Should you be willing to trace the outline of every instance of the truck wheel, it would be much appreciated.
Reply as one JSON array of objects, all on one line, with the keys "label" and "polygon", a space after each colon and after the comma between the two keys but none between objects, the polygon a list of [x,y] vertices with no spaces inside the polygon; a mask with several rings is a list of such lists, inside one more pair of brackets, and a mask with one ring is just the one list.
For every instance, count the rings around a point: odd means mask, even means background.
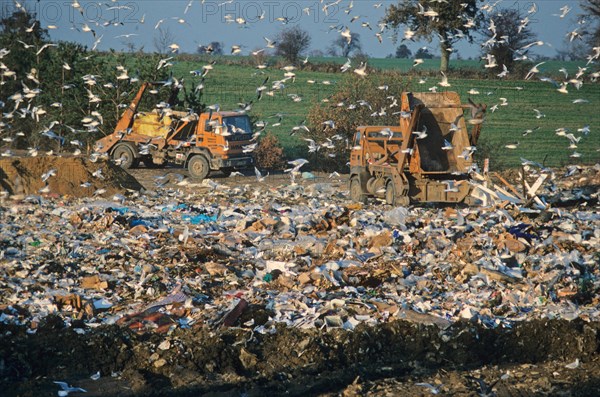
[{"label": "truck wheel", "polygon": [[390,179],[390,181],[388,181],[386,185],[385,198],[386,203],[393,206],[395,205],[395,188],[393,183]]},{"label": "truck wheel", "polygon": [[363,204],[367,202],[366,196],[363,193],[361,185],[359,180],[358,177],[352,177],[350,183],[350,197],[353,202],[363,203]]},{"label": "truck wheel", "polygon": [[197,155],[192,157],[189,161],[188,165],[188,169],[189,173],[192,178],[196,178],[201,180],[207,177],[209,170],[209,165],[207,159],[201,155]]},{"label": "truck wheel", "polygon": [[139,160],[135,158],[133,151],[128,145],[120,144],[122,145],[117,146],[113,152],[112,155],[113,160],[120,162],[120,167],[124,169],[128,169],[136,167],[139,162]]},{"label": "truck wheel", "polygon": [[410,202],[409,196],[397,196],[395,190],[396,190],[393,181],[389,180],[386,185],[385,199],[387,204],[394,206],[408,206]]}]

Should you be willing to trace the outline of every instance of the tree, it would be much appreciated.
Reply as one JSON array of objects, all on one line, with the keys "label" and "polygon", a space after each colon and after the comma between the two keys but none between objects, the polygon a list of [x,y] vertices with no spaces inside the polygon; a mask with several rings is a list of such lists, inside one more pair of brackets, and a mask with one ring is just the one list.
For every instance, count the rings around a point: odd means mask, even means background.
[{"label": "tree", "polygon": [[524,51],[519,49],[536,40],[536,34],[530,30],[528,25],[524,27],[520,27],[526,16],[521,13],[518,9],[506,9],[498,10],[498,12],[486,20],[479,29],[485,40],[482,46],[482,50],[485,55],[493,55],[497,64],[492,70],[497,71],[503,71],[503,65],[510,69],[513,67],[516,57],[525,55],[528,49]]},{"label": "tree", "polygon": [[362,51],[362,46],[360,40],[360,33],[351,33],[350,35],[351,39],[349,43],[345,37],[340,36],[332,42],[330,48],[329,46],[328,52],[333,56],[337,55],[339,49],[341,57],[349,57],[351,52],[355,51],[359,52]]},{"label": "tree", "polygon": [[154,44],[155,48],[158,53],[163,54],[167,53],[170,45],[174,43],[175,37],[171,32],[169,28],[164,29],[160,26],[158,30],[158,35],[154,37]]},{"label": "tree", "polygon": [[584,31],[584,36],[586,37],[590,47],[596,47],[600,46],[600,0],[582,0],[581,6],[584,11],[586,11],[586,14],[583,18],[584,20],[591,19],[591,26]]},{"label": "tree", "polygon": [[398,47],[397,47],[395,55],[396,58],[404,59],[409,58],[412,56],[412,51],[404,44],[403,44]]},{"label": "tree", "polygon": [[309,33],[298,26],[295,26],[291,28],[283,29],[279,34],[276,40],[275,50],[275,54],[281,56],[289,62],[293,64],[297,63],[301,54],[309,48],[311,40]]},{"label": "tree", "polygon": [[433,56],[428,50],[426,47],[420,47],[415,54],[415,58],[424,59],[431,59],[434,57]]},{"label": "tree", "polygon": [[223,55],[223,43],[216,41],[214,41],[205,46],[199,46],[198,50],[196,51],[200,54],[217,55]]},{"label": "tree", "polygon": [[483,18],[477,4],[483,0],[448,0],[444,2],[433,2],[429,0],[404,0],[395,5],[391,5],[386,11],[383,21],[398,31],[400,25],[405,25],[414,32],[414,39],[424,38],[430,41],[436,34],[440,40],[441,60],[440,67],[441,71],[447,71],[452,45],[465,37],[469,42],[473,41],[472,29],[479,27]]}]

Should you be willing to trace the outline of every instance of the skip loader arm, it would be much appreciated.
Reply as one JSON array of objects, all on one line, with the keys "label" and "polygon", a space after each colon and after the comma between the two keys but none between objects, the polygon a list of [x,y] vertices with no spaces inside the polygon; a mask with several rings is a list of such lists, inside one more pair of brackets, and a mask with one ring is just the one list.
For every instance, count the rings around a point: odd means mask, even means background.
[{"label": "skip loader arm", "polygon": [[117,123],[115,128],[115,132],[125,132],[130,126],[133,120],[139,104],[143,95],[145,90],[152,84],[148,82],[144,82],[140,87],[136,95],[129,106],[125,111]]},{"label": "skip loader arm", "polygon": [[407,131],[405,133],[405,138],[403,142],[401,150],[402,150],[400,160],[397,165],[398,171],[401,172],[404,168],[408,156],[405,152],[408,148],[413,148],[415,140],[415,138],[412,133],[415,129],[417,127],[421,112],[424,106],[423,104],[419,104],[414,107]]}]

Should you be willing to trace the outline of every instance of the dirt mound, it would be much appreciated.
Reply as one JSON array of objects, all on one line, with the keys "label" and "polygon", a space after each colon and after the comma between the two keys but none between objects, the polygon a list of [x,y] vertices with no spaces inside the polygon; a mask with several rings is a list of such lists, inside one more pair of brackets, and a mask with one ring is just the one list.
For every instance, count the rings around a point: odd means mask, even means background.
[{"label": "dirt mound", "polygon": [[24,195],[41,193],[75,197],[87,197],[95,194],[105,196],[121,193],[127,189],[138,190],[142,188],[138,181],[124,170],[110,162],[102,161],[93,162],[81,157],[65,157],[47,156],[45,157],[13,157],[0,160],[0,192],[5,191],[12,195]]},{"label": "dirt mound", "polygon": [[[216,395],[231,396],[296,395],[339,395],[342,391],[358,386],[363,393],[346,393],[342,395],[431,395],[422,382],[437,385],[443,395],[527,396],[532,395],[596,395],[600,370],[598,362],[598,323],[539,320],[515,324],[514,329],[489,329],[467,322],[460,322],[447,329],[396,321],[370,328],[361,325],[355,332],[332,332],[308,331],[279,327],[276,333],[263,335],[240,329],[214,331],[201,327],[190,330],[177,330],[169,336],[139,335],[115,326],[100,328],[84,336],[64,328],[64,322],[58,317],[48,316],[34,335],[28,335],[23,328],[0,325],[0,356],[3,364],[0,368],[0,386],[7,396],[49,395],[58,389],[53,380],[60,380],[87,389],[89,396],[179,396]],[[472,379],[480,379],[488,385],[496,383],[496,393],[482,393],[483,387]],[[103,376],[94,382],[88,378],[97,371]],[[565,367],[576,359],[582,363]]]}]

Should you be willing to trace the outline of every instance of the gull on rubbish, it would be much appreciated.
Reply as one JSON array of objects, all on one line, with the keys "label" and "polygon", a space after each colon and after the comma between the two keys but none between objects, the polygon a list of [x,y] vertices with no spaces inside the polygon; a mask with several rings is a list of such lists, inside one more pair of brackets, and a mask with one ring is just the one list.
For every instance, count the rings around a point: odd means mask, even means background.
[{"label": "gull on rubbish", "polygon": [[435,386],[434,386],[429,383],[415,383],[415,386],[419,386],[426,387],[432,394],[436,395],[440,393],[440,390],[443,385]]},{"label": "gull on rubbish", "polygon": [[102,170],[100,167],[99,169],[92,173],[92,177],[93,176],[100,179],[104,179],[104,176],[102,174]]}]

